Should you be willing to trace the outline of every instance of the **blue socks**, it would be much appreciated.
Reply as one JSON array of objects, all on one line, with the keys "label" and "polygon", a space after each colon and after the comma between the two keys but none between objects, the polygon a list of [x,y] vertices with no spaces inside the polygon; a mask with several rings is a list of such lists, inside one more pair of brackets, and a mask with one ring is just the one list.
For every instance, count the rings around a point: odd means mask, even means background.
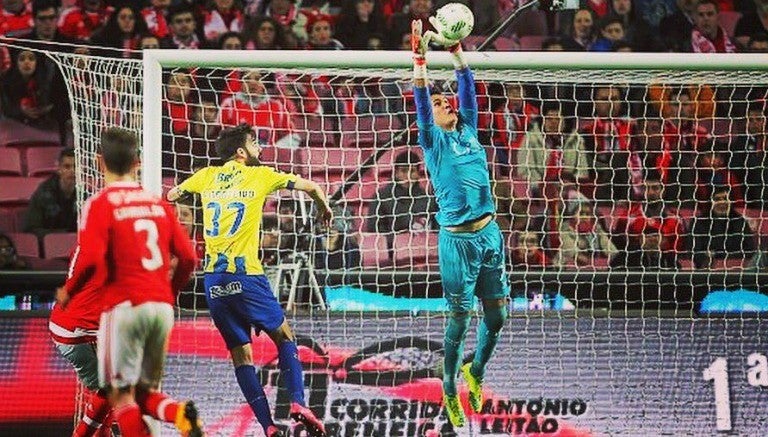
[{"label": "blue socks", "polygon": [[478,324],[477,333],[477,340],[478,344],[471,367],[471,374],[482,381],[485,371],[485,367],[491,356],[495,348],[498,341],[499,333],[504,325],[508,312],[506,305],[500,307],[484,308],[484,316],[482,321]]},{"label": "blue socks", "polygon": [[284,378],[291,401],[299,404],[305,407],[303,373],[302,366],[298,358],[298,350],[295,342],[291,341],[284,341],[278,345],[279,366],[282,378]]},{"label": "blue socks", "polygon": [[247,402],[250,406],[256,417],[266,433],[268,427],[273,424],[269,406],[264,390],[259,380],[254,365],[243,365],[235,368],[235,373],[238,383]]},{"label": "blue socks", "polygon": [[452,396],[457,394],[456,379],[463,353],[464,341],[469,325],[470,317],[468,313],[464,312],[458,313],[452,312],[447,324],[444,341],[444,359],[443,382],[443,389],[445,394]]}]

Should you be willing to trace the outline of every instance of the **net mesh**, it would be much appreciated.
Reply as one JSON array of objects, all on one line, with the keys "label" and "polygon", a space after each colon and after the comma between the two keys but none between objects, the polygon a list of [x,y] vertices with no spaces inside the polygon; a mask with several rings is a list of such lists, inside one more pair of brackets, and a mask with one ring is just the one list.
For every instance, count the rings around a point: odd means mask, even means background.
[{"label": "net mesh", "polygon": [[[713,354],[723,348],[707,337],[721,328],[721,323],[697,322],[698,302],[707,291],[736,288],[759,289],[768,224],[765,212],[765,102],[768,71],[516,70],[476,70],[480,140],[486,147],[512,281],[514,317],[498,348],[515,357],[496,356],[488,381],[500,381],[494,389],[507,399],[580,398],[592,400],[585,414],[563,414],[577,426],[587,417],[599,433],[634,433],[654,422],[633,415],[637,408],[663,398],[670,401],[670,414],[677,419],[675,431],[689,432],[700,424],[685,420],[687,408],[709,411],[711,402],[651,384],[626,394],[633,373],[672,379],[671,369],[655,368],[655,359],[674,359],[678,366],[689,360],[675,351],[688,343]],[[212,143],[223,126],[251,123],[262,146],[261,163],[310,178],[334,194],[336,218],[329,233],[316,231],[310,203],[295,193],[279,192],[265,204],[261,256],[282,303],[291,299],[310,313],[295,320],[297,332],[324,345],[336,341],[344,352],[359,351],[334,367],[327,349],[321,366],[307,365],[323,377],[323,405],[313,405],[334,425],[372,416],[325,400],[356,397],[376,400],[371,387],[392,389],[419,378],[438,377],[444,317],[440,311],[404,316],[392,310],[444,309],[439,303],[387,300],[391,297],[424,298],[443,296],[437,268],[436,204],[417,143],[409,70],[324,69],[320,70],[223,68],[163,69],[163,120],[142,121],[141,62],[55,55],[66,76],[72,98],[80,185],[84,197],[99,187],[95,153],[101,127],[117,124],[140,133],[143,122],[162,123],[163,138],[161,162],[164,191],[206,165],[219,165]],[[185,318],[176,328],[191,342],[171,356],[170,369],[192,355],[194,374],[169,374],[165,386],[201,399],[207,421],[225,433],[236,417],[253,422],[249,412],[239,411],[238,388],[220,383],[231,370],[214,352],[218,339]],[[203,288],[198,285],[181,294],[180,306],[192,310],[193,322],[207,320]],[[194,239],[202,244],[201,212],[198,203],[178,207]],[[436,89],[452,97],[456,86],[451,71],[430,72]],[[760,332],[745,315],[725,328],[748,337]],[[525,389],[510,384],[506,376],[522,370],[538,380]],[[279,418],[287,407],[285,395],[277,389],[269,393]],[[313,288],[321,288],[327,304],[338,313],[318,312]],[[676,368],[691,385],[703,385],[698,370]],[[423,413],[402,416],[406,427],[425,422]],[[267,358],[262,376],[275,384],[276,372]],[[627,410],[623,417],[600,414],[616,404]],[[390,432],[396,417],[387,403]],[[478,421],[470,433],[485,433]],[[600,363],[604,352],[610,356],[607,367]],[[403,337],[391,345],[381,340]],[[544,381],[557,381],[555,390]]]}]

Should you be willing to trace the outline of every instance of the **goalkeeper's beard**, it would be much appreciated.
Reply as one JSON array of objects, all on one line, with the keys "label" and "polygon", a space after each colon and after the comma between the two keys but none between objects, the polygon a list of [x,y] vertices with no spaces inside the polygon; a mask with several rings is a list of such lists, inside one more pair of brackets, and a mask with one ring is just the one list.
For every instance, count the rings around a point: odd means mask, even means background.
[{"label": "goalkeeper's beard", "polygon": [[247,156],[244,162],[246,166],[258,166],[260,165],[259,156],[257,155],[252,154],[248,151],[246,149]]}]

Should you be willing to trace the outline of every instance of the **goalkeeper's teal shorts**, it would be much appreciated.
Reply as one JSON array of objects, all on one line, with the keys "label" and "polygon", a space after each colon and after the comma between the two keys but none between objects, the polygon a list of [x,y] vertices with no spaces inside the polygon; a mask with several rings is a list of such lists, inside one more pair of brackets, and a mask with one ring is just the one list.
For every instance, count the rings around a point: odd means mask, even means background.
[{"label": "goalkeeper's teal shorts", "polygon": [[510,288],[505,265],[505,247],[503,238],[498,224],[493,220],[477,232],[454,233],[441,228],[438,243],[439,263],[443,292],[451,311],[458,312],[471,311],[474,307],[474,297],[481,299],[503,299],[509,296]]}]

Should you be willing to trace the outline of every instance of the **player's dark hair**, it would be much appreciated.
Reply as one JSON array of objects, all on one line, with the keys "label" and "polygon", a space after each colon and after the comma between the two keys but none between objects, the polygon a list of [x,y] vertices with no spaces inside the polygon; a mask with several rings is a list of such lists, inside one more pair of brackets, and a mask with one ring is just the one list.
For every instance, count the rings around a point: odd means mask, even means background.
[{"label": "player's dark hair", "polygon": [[63,162],[64,158],[70,157],[74,158],[75,156],[75,152],[73,147],[66,147],[61,150],[58,157],[58,163],[59,163]]},{"label": "player's dark hair", "polygon": [[113,173],[120,175],[125,175],[131,171],[138,157],[138,141],[135,134],[125,129],[117,127],[111,127],[104,130],[101,135],[100,153],[108,170]]},{"label": "player's dark hair", "polygon": [[253,135],[253,131],[250,125],[244,123],[237,126],[222,130],[215,143],[216,152],[222,161],[229,161],[236,153],[238,148],[245,148],[247,139],[249,135]]}]

